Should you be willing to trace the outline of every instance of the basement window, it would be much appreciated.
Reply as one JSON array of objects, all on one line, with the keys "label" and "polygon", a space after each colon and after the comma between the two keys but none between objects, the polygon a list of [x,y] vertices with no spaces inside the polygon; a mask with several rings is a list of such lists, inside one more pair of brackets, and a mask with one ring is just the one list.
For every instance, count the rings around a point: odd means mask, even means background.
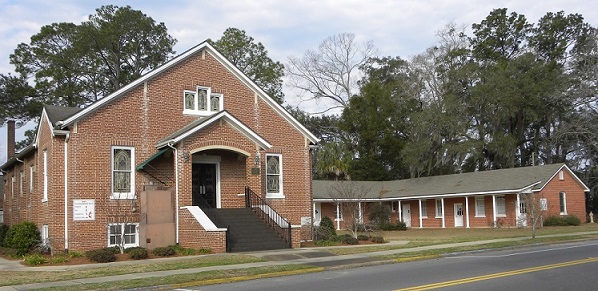
[{"label": "basement window", "polygon": [[139,242],[138,223],[120,223],[116,224],[108,224],[108,247],[115,246],[122,246],[125,248],[135,247],[139,246]]}]

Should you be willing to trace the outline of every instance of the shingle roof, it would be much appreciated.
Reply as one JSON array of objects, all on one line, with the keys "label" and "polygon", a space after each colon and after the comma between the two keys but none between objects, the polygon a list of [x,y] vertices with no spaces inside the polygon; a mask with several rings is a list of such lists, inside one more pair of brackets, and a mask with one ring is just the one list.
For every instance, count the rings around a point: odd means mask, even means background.
[{"label": "shingle roof", "polygon": [[348,181],[342,182],[317,180],[313,180],[313,199],[332,199],[334,189],[340,187],[338,183],[353,183],[352,185],[366,192],[363,199],[375,199],[390,200],[394,198],[411,198],[450,195],[468,195],[498,193],[513,193],[529,187],[535,191],[539,190],[563,167],[567,168],[563,163],[538,166],[514,168],[447,175],[388,181]]},{"label": "shingle roof", "polygon": [[49,120],[54,125],[59,121],[63,120],[75,114],[81,110],[83,110],[81,108],[71,107],[65,107],[50,105],[43,105]]}]

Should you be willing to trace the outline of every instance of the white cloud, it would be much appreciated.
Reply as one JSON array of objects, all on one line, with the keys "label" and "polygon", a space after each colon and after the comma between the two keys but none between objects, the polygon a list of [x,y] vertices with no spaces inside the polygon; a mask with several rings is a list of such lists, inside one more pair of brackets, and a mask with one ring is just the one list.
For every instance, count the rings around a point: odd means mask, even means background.
[{"label": "white cloud", "polygon": [[[422,51],[436,43],[436,32],[452,21],[469,26],[484,19],[492,9],[506,7],[511,11],[526,15],[530,22],[535,22],[548,11],[556,12],[562,10],[566,13],[581,13],[592,26],[598,26],[598,13],[594,1],[580,0],[553,0],[539,1],[525,0],[503,1],[447,0],[422,1],[418,0],[390,0],[370,1],[348,0],[343,1],[325,0],[284,1],[280,0],[245,1],[228,0],[212,1],[203,0],[139,1],[129,1],[115,0],[110,3],[119,6],[129,5],[134,9],[140,10],[158,22],[164,22],[172,36],[178,40],[175,50],[180,53],[209,38],[218,39],[227,27],[235,27],[244,30],[257,41],[263,43],[273,59],[285,63],[289,56],[302,56],[305,50],[314,48],[326,37],[343,32],[354,33],[359,41],[372,40],[382,55],[407,58]],[[5,74],[13,70],[8,58],[20,42],[28,43],[31,36],[39,32],[41,26],[57,22],[67,22],[80,23],[103,4],[92,1],[67,0],[57,1],[35,0],[13,1],[9,0],[0,0],[0,73]],[[0,130],[0,148],[5,142],[5,131]],[[0,152],[0,164],[4,161],[5,152]]]}]

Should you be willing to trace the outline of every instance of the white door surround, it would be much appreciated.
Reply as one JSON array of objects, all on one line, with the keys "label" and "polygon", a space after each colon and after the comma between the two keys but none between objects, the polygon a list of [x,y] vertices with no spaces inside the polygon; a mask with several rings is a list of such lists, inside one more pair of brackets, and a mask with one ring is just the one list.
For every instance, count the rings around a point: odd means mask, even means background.
[{"label": "white door surround", "polygon": [[461,203],[455,203],[454,206],[454,221],[455,227],[463,227],[463,204]]},{"label": "white door surround", "polygon": [[402,204],[402,215],[403,221],[406,225],[407,227],[411,227],[411,218],[410,205],[408,204]]}]

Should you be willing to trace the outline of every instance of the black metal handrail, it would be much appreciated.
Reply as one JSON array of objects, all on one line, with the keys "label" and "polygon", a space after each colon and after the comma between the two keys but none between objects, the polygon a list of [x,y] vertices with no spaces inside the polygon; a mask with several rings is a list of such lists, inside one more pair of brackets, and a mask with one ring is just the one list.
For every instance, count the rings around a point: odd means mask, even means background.
[{"label": "black metal handrail", "polygon": [[245,190],[245,200],[246,208],[250,208],[272,228],[287,242],[290,248],[292,247],[291,224],[273,209],[267,202],[248,187],[246,185]]}]

